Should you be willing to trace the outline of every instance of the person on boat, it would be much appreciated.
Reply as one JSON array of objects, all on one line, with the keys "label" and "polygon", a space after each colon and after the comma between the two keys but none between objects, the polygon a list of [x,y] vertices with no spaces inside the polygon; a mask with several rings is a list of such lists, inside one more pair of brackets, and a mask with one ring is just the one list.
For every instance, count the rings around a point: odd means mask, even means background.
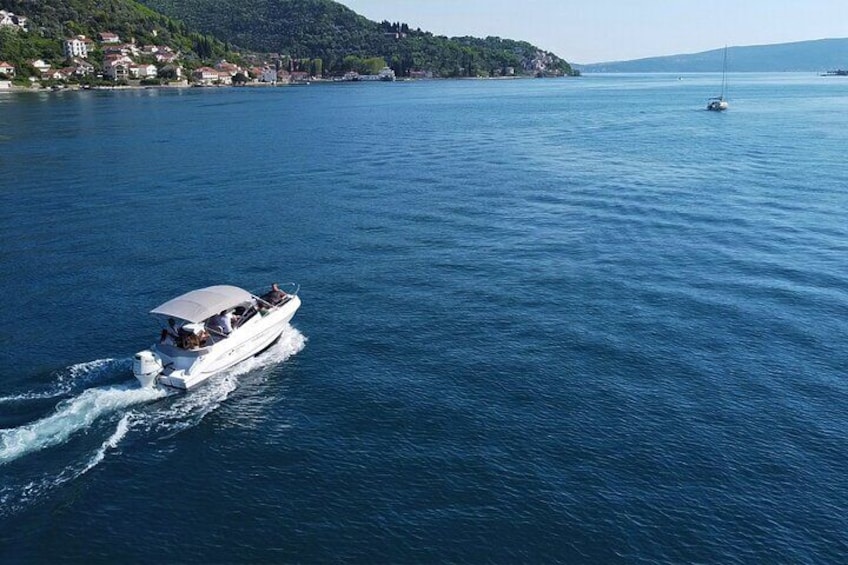
[{"label": "person on boat", "polygon": [[214,316],[207,321],[207,327],[225,336],[229,335],[233,330],[234,315],[232,313],[225,310]]},{"label": "person on boat", "polygon": [[169,345],[177,345],[179,337],[179,329],[176,325],[175,318],[168,318],[168,327],[162,330],[160,338],[160,342]]},{"label": "person on boat", "polygon": [[273,283],[270,291],[259,298],[263,301],[273,306],[281,304],[288,296],[288,294],[281,290],[279,288],[277,283]]},{"label": "person on boat", "polygon": [[177,346],[186,349],[193,349],[205,346],[209,336],[203,324],[187,323],[179,328],[179,336],[177,342]]}]

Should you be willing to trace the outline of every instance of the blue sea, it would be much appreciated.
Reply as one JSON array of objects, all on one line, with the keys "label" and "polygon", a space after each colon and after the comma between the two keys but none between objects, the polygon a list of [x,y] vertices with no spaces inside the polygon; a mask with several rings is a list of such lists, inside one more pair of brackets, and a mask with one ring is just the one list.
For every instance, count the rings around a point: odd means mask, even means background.
[{"label": "blue sea", "polygon": [[[794,74],[729,76],[729,112],[704,111],[721,82],[718,75],[588,75],[578,79],[319,84],[302,87],[0,93],[0,563],[845,563],[848,550],[848,79]],[[184,291],[228,283],[258,292],[291,280],[300,283],[303,306],[274,348],[185,395],[138,388],[130,360],[159,335],[149,310]]]}]

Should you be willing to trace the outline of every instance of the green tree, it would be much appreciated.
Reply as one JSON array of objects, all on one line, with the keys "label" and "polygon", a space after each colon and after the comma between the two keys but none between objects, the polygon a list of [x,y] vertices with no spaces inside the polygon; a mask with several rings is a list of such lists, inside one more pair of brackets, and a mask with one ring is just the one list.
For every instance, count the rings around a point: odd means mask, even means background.
[{"label": "green tree", "polygon": [[367,74],[374,75],[378,74],[380,70],[386,67],[386,61],[381,57],[370,57],[362,61],[363,74]]}]

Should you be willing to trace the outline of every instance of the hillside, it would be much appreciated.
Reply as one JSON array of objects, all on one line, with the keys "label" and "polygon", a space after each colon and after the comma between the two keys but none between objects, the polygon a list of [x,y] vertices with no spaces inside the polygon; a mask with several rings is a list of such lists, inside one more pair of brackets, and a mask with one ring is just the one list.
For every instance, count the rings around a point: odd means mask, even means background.
[{"label": "hillside", "polygon": [[[23,15],[29,19],[27,31],[4,28],[0,29],[0,60],[5,60],[25,70],[25,62],[34,59],[43,59],[49,62],[63,61],[61,39],[78,35],[94,38],[101,32],[113,32],[125,41],[135,41],[140,44],[152,44],[168,46],[181,53],[183,61],[191,65],[192,60],[209,59],[228,56],[226,45],[212,37],[193,32],[185,24],[165,16],[133,0],[0,0],[0,9]],[[90,58],[96,62],[102,57],[96,50]]]},{"label": "hillside", "polygon": [[[769,45],[728,47],[728,69],[734,72],[823,72],[831,70],[848,68],[848,39],[824,39],[818,40]],[[722,66],[723,48],[699,53],[649,58],[629,61],[612,62],[574,66],[585,72],[662,72],[676,73],[720,71]]]},{"label": "hillside", "polygon": [[540,69],[550,74],[568,74],[572,70],[567,62],[552,54],[544,52],[528,43],[497,38],[448,38],[411,28],[408,24],[370,21],[339,3],[329,0],[142,0],[147,6],[239,47],[259,52],[284,54],[303,59],[321,59],[325,71],[333,73],[342,72],[356,66],[357,61],[349,57],[362,59],[380,57],[402,77],[414,70],[430,71],[439,76],[495,76],[509,73],[511,69],[518,73],[532,73]]}]

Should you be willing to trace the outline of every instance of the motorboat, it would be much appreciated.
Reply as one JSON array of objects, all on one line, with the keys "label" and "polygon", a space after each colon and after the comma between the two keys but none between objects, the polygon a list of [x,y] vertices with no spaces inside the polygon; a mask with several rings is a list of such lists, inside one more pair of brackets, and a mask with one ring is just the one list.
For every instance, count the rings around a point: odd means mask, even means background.
[{"label": "motorboat", "polygon": [[214,375],[263,352],[277,341],[300,306],[299,287],[292,283],[282,289],[275,284],[270,292],[259,296],[238,287],[226,285],[213,286],[192,291],[168,301],[149,312],[162,326],[160,341],[134,356],[133,373],[144,388],[160,385],[189,391]]}]

